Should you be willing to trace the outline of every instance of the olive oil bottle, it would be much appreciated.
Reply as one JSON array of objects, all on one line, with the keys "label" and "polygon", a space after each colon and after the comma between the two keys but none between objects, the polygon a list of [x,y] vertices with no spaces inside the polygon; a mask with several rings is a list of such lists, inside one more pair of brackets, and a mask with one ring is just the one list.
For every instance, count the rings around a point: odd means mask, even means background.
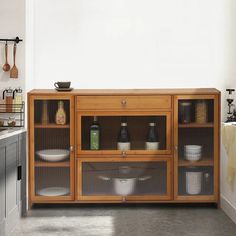
[{"label": "olive oil bottle", "polygon": [[56,124],[61,125],[65,125],[66,123],[66,114],[64,109],[64,105],[63,101],[59,101],[58,104],[58,109],[56,113]]},{"label": "olive oil bottle", "polygon": [[98,124],[98,120],[97,116],[94,116],[93,118],[93,122],[91,126],[90,127],[90,150],[99,150],[100,148],[100,125]]}]

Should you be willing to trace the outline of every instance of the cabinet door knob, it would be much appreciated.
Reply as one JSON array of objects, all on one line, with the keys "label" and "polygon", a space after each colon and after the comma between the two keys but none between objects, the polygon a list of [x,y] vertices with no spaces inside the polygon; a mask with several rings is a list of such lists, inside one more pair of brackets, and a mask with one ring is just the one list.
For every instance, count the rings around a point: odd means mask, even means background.
[{"label": "cabinet door knob", "polygon": [[69,152],[74,152],[74,146],[70,146],[69,150],[71,151]]},{"label": "cabinet door knob", "polygon": [[126,153],[125,151],[122,151],[122,157],[125,158],[127,154]]},{"label": "cabinet door knob", "polygon": [[122,106],[126,106],[127,105],[127,101],[126,100],[122,100],[121,102]]}]

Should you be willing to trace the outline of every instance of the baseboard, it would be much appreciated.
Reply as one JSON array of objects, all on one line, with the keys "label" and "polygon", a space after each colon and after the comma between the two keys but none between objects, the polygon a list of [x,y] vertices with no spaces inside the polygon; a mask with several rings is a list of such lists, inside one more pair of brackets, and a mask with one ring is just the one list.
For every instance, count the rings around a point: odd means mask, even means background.
[{"label": "baseboard", "polygon": [[236,209],[225,197],[221,195],[221,207],[224,212],[230,217],[235,224],[236,224]]}]

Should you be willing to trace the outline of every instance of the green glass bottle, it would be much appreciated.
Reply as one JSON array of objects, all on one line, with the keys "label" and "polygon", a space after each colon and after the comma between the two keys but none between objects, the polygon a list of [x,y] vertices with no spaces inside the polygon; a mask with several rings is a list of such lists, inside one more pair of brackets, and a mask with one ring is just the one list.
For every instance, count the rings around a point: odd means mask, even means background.
[{"label": "green glass bottle", "polygon": [[97,116],[94,116],[92,125],[90,127],[90,150],[99,150],[100,148],[100,125],[98,124],[98,120]]}]

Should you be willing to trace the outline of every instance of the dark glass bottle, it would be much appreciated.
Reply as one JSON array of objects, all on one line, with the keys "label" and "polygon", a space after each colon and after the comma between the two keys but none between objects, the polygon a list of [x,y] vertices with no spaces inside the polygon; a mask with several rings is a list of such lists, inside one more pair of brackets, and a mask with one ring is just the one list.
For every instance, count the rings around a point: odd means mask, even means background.
[{"label": "dark glass bottle", "polygon": [[93,150],[99,150],[100,148],[100,125],[98,124],[98,120],[97,116],[94,116],[92,125],[90,127],[90,149]]},{"label": "dark glass bottle", "polygon": [[119,150],[129,150],[130,148],[130,136],[128,131],[127,124],[126,122],[122,122],[121,124],[121,128],[118,136],[118,142],[117,146]]},{"label": "dark glass bottle", "polygon": [[147,137],[147,142],[157,142],[158,139],[157,134],[156,127],[156,123],[149,123],[149,131]]},{"label": "dark glass bottle", "polygon": [[158,134],[156,127],[156,123],[152,122],[150,122],[149,125],[149,130],[147,135],[146,144],[146,149],[149,150],[154,150],[159,149]]}]

